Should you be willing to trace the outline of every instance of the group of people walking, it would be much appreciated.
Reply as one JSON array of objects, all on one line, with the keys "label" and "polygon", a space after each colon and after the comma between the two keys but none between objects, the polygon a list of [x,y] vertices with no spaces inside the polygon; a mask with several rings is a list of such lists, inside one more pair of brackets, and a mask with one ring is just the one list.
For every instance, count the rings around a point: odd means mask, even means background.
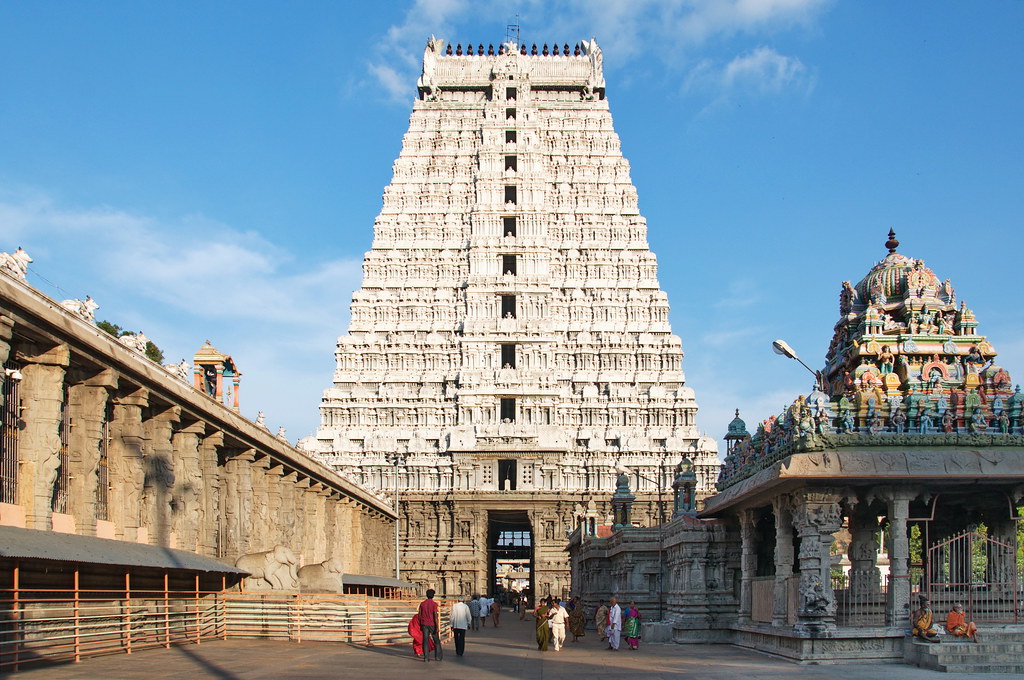
[{"label": "group of people walking", "polygon": [[[566,602],[550,596],[540,600],[534,611],[536,636],[539,651],[548,651],[549,645],[559,652],[564,646],[568,630],[575,642],[585,636],[586,615],[583,604],[577,595]],[[600,641],[607,641],[609,650],[618,651],[624,636],[629,649],[639,649],[641,615],[633,601],[624,610],[618,603],[617,598],[612,597],[607,605],[602,599],[595,612],[594,621]],[[457,656],[464,656],[466,631],[484,628],[489,615],[495,628],[499,626],[501,605],[494,599],[474,594],[471,599],[454,603],[451,608],[449,624]],[[435,590],[429,589],[409,625],[408,631],[413,641],[414,653],[428,663],[431,651],[436,661],[441,661],[443,657],[440,635],[441,612],[438,602],[434,600]],[[520,619],[526,614],[525,599],[520,601]]]},{"label": "group of people walking", "polygon": [[[575,643],[580,638],[585,636],[585,611],[579,597],[573,597],[567,602],[561,602],[554,598],[550,597],[540,602],[535,611],[536,638],[539,650],[546,652],[550,643],[556,651],[560,651],[565,641],[567,623]],[[639,648],[641,615],[633,601],[624,611],[614,596],[607,605],[603,599],[595,612],[594,621],[600,640],[608,642],[608,649],[618,652],[623,634],[630,649],[635,650]]]},{"label": "group of people walking", "polygon": [[[496,599],[474,594],[470,600],[456,602],[452,605],[449,620],[449,626],[455,647],[456,656],[464,656],[466,631],[470,629],[477,630],[486,626],[487,618],[491,617],[494,627],[499,627],[501,606]],[[441,661],[443,657],[440,636],[440,608],[434,597],[436,592],[429,588],[426,592],[426,599],[421,602],[416,613],[408,625],[408,632],[412,640],[414,653],[425,662],[429,662],[429,653],[433,652],[436,661]]]}]

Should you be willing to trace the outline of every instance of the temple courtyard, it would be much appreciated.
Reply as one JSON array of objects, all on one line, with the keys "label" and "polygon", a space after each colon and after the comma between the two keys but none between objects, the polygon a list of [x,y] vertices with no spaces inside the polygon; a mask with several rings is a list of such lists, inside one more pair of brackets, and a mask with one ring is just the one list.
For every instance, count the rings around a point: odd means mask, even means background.
[{"label": "temple courtyard", "polygon": [[[381,680],[403,677],[487,680],[537,680],[546,678],[590,680],[599,676],[643,679],[688,678],[732,680],[805,678],[809,680],[872,680],[882,677],[891,680],[980,677],[968,674],[934,672],[902,664],[800,665],[729,645],[642,644],[639,651],[629,651],[624,643],[620,652],[609,652],[592,631],[575,645],[570,640],[562,651],[539,652],[533,639],[533,622],[521,622],[510,612],[505,613],[500,628],[487,627],[476,633],[469,632],[465,657],[456,657],[451,641],[444,641],[444,661],[424,663],[413,656],[410,644],[369,647],[345,644],[244,640],[231,640],[142,651],[131,654],[87,659],[80,663],[28,669],[18,674],[19,680],[56,679],[63,680],[179,678],[233,680],[343,678],[373,678]],[[1020,680],[1017,674],[984,674],[990,680]]]}]

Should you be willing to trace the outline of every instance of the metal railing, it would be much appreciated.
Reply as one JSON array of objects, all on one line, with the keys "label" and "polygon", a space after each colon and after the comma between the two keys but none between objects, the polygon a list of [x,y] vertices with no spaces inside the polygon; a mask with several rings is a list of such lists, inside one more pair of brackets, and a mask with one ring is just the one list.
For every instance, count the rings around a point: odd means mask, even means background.
[{"label": "metal railing", "polygon": [[832,578],[832,587],[836,602],[836,622],[838,626],[855,627],[867,627],[884,626],[886,621],[886,607],[889,585],[888,578],[882,578],[878,569],[852,570]]},{"label": "metal railing", "polygon": [[[128,580],[124,591],[21,589],[0,589],[0,672],[18,670],[20,666],[40,661],[55,662],[78,661],[85,657],[119,653],[129,654],[140,649],[236,638],[280,639],[300,643],[304,641],[329,641],[370,645],[410,642],[407,628],[420,600],[375,598],[363,595],[280,593],[249,593],[191,590],[135,590]],[[442,601],[441,635],[448,636],[447,611],[451,603]]]},{"label": "metal railing", "polygon": [[[12,379],[4,379],[0,387],[3,391],[3,404],[0,408],[0,502],[14,504],[18,502],[19,451],[18,444],[19,423],[21,406],[20,391],[20,382]],[[9,361],[2,365],[4,369],[18,370],[21,366]]]}]

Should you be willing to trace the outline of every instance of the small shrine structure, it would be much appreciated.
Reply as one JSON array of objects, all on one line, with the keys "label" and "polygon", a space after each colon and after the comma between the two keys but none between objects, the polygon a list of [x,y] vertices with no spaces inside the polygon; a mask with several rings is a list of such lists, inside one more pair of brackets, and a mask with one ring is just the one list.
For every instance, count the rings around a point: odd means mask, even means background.
[{"label": "small shrine structure", "polygon": [[239,388],[241,373],[237,368],[231,356],[223,353],[213,347],[208,339],[196,353],[193,359],[194,367],[193,371],[195,388],[203,392],[236,411],[239,411]]},{"label": "small shrine structure", "polygon": [[1019,596],[1023,569],[1017,548],[1024,480],[1024,396],[997,362],[994,346],[979,331],[973,312],[957,297],[949,279],[942,280],[920,260],[896,252],[899,244],[890,230],[886,256],[857,284],[842,283],[838,319],[816,389],[758,425],[752,436],[739,416],[729,425],[728,450],[718,484],[719,493],[708,499],[700,517],[738,524],[740,544],[739,600],[733,642],[808,661],[910,658],[909,617],[920,595],[929,595],[937,618],[945,615],[955,601],[964,603],[971,618],[989,629],[1020,622]]}]

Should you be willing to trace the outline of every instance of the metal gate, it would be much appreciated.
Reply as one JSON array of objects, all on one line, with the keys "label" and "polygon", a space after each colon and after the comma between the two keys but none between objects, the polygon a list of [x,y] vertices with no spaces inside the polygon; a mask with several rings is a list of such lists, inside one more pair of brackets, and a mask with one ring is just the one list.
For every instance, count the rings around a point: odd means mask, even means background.
[{"label": "metal gate", "polygon": [[926,564],[927,588],[932,600],[932,608],[938,620],[957,603],[963,604],[970,619],[979,622],[1019,622],[1022,613],[1018,611],[1018,603],[1021,599],[1021,565],[1018,559],[1015,535],[1006,542],[989,537],[977,531],[967,531],[930,546]]}]

